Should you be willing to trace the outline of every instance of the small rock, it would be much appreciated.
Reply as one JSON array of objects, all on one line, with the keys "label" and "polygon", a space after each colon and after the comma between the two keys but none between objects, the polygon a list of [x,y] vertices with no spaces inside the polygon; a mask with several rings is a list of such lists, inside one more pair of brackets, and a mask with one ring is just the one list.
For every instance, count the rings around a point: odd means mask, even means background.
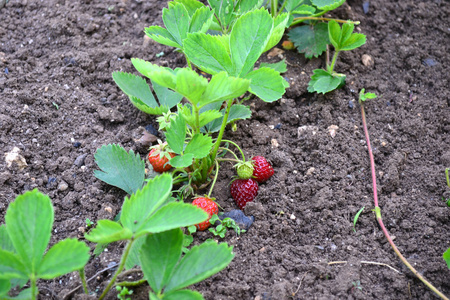
[{"label": "small rock", "polygon": [[332,138],[334,138],[336,134],[336,131],[340,128],[336,125],[332,125],[327,128],[327,129]]},{"label": "small rock", "polygon": [[369,1],[364,1],[362,5],[364,14],[367,14],[369,11],[370,4]]},{"label": "small rock", "polygon": [[18,147],[14,147],[10,152],[6,153],[5,154],[5,161],[7,165],[8,169],[9,167],[10,169],[14,162],[18,166],[19,170],[21,170],[28,166],[26,161],[24,157],[19,154],[20,153],[20,149]]},{"label": "small rock", "polygon": [[75,148],[79,148],[81,145],[81,143],[79,142],[74,142],[73,145]]},{"label": "small rock", "polygon": [[48,189],[55,189],[57,186],[57,178],[52,177],[51,176],[48,180],[46,187]]},{"label": "small rock", "polygon": [[58,191],[62,192],[68,189],[69,186],[68,185],[65,181],[62,180],[58,185],[57,190],[58,188]]},{"label": "small rock", "polygon": [[291,220],[295,220],[296,218],[297,217],[293,214],[291,214],[290,217]]},{"label": "small rock", "polygon": [[374,65],[374,61],[372,57],[370,55],[366,54],[365,54],[363,55],[362,56],[362,61],[363,65],[367,67],[372,66]]},{"label": "small rock", "polygon": [[427,66],[431,67],[436,65],[438,64],[434,59],[430,58],[427,58],[423,60],[423,64],[426,66]]},{"label": "small rock", "polygon": [[227,217],[233,219],[240,228],[242,230],[248,230],[254,221],[254,216],[249,216],[251,217],[246,216],[243,211],[236,209],[231,211],[227,212],[220,216],[218,217],[222,220]]},{"label": "small rock", "polygon": [[78,167],[80,167],[84,165],[85,159],[86,158],[88,154],[83,154],[79,156],[78,156],[74,162],[74,166],[75,165]]},{"label": "small rock", "polygon": [[348,105],[348,106],[350,109],[354,109],[354,101],[353,100],[349,100]]},{"label": "small rock", "polygon": [[308,126],[302,126],[297,129],[298,138],[305,134],[306,133],[311,132],[313,136],[314,135],[317,133],[318,129],[318,127],[316,126],[306,125]]},{"label": "small rock", "polygon": [[279,147],[279,144],[276,139],[272,139],[271,142],[272,147],[276,147],[275,148]]},{"label": "small rock", "polygon": [[267,55],[267,56],[269,59],[273,57],[282,55],[284,52],[285,51],[279,48],[275,47],[270,51]]},{"label": "small rock", "polygon": [[308,174],[308,176],[313,174],[314,173],[316,169],[313,167],[312,167],[308,169],[306,173],[307,176]]}]

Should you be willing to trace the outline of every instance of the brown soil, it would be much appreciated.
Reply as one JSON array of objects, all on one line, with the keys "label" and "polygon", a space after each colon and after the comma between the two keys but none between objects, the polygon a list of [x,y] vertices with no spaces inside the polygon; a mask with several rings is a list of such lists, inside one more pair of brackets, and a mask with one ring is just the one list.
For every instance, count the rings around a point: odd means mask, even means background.
[{"label": "brown soil", "polygon": [[[450,296],[449,271],[441,255],[449,247],[450,209],[442,199],[447,190],[443,170],[450,165],[450,100],[448,88],[449,38],[449,4],[441,0],[423,2],[371,0],[368,13],[363,13],[363,1],[352,0],[332,14],[337,18],[362,21],[358,28],[369,37],[366,46],[342,55],[336,70],[348,74],[346,87],[324,96],[306,93],[306,86],[313,69],[324,65],[324,58],[309,60],[295,52],[284,53],[290,68],[285,75],[291,85],[281,101],[270,104],[255,100],[249,102],[253,112],[252,119],[238,123],[238,132],[227,131],[225,136],[238,142],[249,155],[263,155],[272,161],[276,173],[268,183],[261,185],[255,202],[247,206],[245,213],[255,216],[255,222],[248,232],[238,238],[231,233],[223,240],[234,246],[235,259],[224,271],[193,287],[209,299],[436,299],[435,295],[410,273],[397,258],[378,227],[374,216],[369,162],[357,99],[360,88],[379,94],[379,98],[368,103],[366,109],[377,169],[380,203],[385,223],[401,252],[420,272],[445,294]],[[110,74],[115,70],[133,71],[129,58],[137,57],[169,67],[184,66],[184,59],[172,49],[144,39],[143,28],[152,24],[162,25],[161,10],[166,1],[114,0],[67,1],[63,0],[11,0],[0,12],[0,183],[0,218],[2,222],[7,207],[20,193],[36,188],[52,197],[56,217],[52,243],[68,237],[80,237],[86,220],[112,219],[120,208],[125,193],[98,180],[92,175],[96,166],[93,155],[102,144],[116,143],[145,155],[145,149],[136,143],[144,126],[156,125],[155,118],[139,112],[114,84]],[[80,283],[76,273],[51,281],[40,281],[41,299],[60,298]],[[228,182],[233,173],[232,166],[225,164],[214,194],[225,211],[237,208],[229,195]],[[109,246],[108,251],[88,263],[86,273],[88,278],[117,260],[124,245],[117,243]],[[22,171],[14,165],[9,169],[2,157],[17,146],[29,165]],[[89,285],[92,291],[101,291],[112,274],[110,269],[98,275]],[[147,299],[147,286],[135,290],[134,299]],[[352,228],[355,213],[365,206],[354,232]],[[369,55],[374,64],[366,66],[361,62],[364,54]],[[361,261],[389,264],[401,273],[384,266],[368,264]],[[212,237],[210,233],[198,233],[199,242]],[[328,132],[331,125],[338,126],[334,139]],[[277,62],[279,57],[269,59],[264,55],[265,60]],[[335,261],[347,261],[341,264],[327,264]],[[112,291],[108,299],[116,299]]]}]

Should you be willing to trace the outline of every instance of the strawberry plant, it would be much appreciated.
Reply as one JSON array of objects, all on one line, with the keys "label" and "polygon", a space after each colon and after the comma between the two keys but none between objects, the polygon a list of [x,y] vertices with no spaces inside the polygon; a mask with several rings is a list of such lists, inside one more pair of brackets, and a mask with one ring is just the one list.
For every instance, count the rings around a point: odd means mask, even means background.
[{"label": "strawberry plant", "polygon": [[89,258],[89,248],[86,244],[75,239],[66,239],[55,244],[46,252],[50,240],[54,217],[54,211],[49,197],[35,190],[20,195],[8,207],[5,217],[5,224],[0,226],[0,299],[8,298],[7,293],[13,287],[17,286],[22,287],[29,281],[30,288],[21,292],[20,296],[27,299],[36,299],[38,292],[36,283],[38,279],[52,279],[71,272],[83,269]]},{"label": "strawberry plant", "polygon": [[180,227],[191,226],[205,221],[209,216],[206,212],[191,204],[179,202],[171,196],[173,181],[171,175],[166,173],[149,180],[143,188],[138,190],[124,201],[119,221],[103,220],[98,221],[96,227],[86,234],[85,238],[91,242],[105,244],[120,241],[125,241],[126,245],[119,265],[115,274],[101,295],[99,299],[103,299],[114,284],[119,274],[126,268],[131,268],[136,265],[141,266],[145,277],[152,289],[149,295],[150,299],[162,299],[162,297],[177,297],[183,295],[202,297],[199,293],[183,289],[186,287],[204,279],[214,274],[227,266],[233,258],[232,249],[225,244],[209,243],[194,247],[182,258],[183,235]]},{"label": "strawberry plant", "polygon": [[[134,58],[131,61],[136,70],[151,81],[154,92],[159,100],[159,106],[151,89],[143,78],[129,73],[117,72],[113,73],[113,79],[136,107],[149,114],[163,115],[157,119],[171,153],[158,156],[169,160],[162,165],[173,167],[174,184],[183,183],[182,192],[190,193],[211,183],[212,174],[217,172],[219,167],[217,155],[222,146],[223,135],[227,125],[241,119],[248,119],[251,115],[250,109],[242,103],[246,98],[241,98],[248,92],[267,102],[275,101],[281,98],[288,84],[279,73],[286,70],[285,62],[273,64],[262,64],[255,70],[255,64],[261,54],[276,45],[281,38],[288,20],[288,13],[279,14],[274,19],[265,8],[258,9],[248,1],[209,1],[213,11],[197,0],[178,0],[169,2],[169,7],[163,10],[163,20],[166,28],[152,26],[146,29],[147,35],[156,41],[179,49],[185,54],[189,68],[172,69]],[[103,170],[95,172],[96,177],[110,184],[117,186],[130,194],[143,186],[145,169],[133,152],[128,153],[117,146],[109,145],[99,149],[95,156],[98,166]],[[222,35],[213,36],[205,33],[211,23],[223,26]],[[212,76],[210,80],[200,75],[193,69],[192,65]],[[233,3],[233,10],[223,10],[225,3]],[[150,163],[157,157],[153,153],[149,155]],[[166,171],[166,169],[158,166],[155,170]],[[182,97],[187,101],[180,103]]]},{"label": "strawberry plant", "polygon": [[361,46],[366,43],[366,36],[359,33],[353,33],[354,28],[354,24],[350,23],[344,23],[341,28],[339,24],[336,21],[332,20],[328,23],[328,28],[329,38],[335,50],[332,60],[330,64],[327,61],[327,70],[319,69],[314,70],[308,86],[308,92],[326,93],[341,87],[345,84],[346,75],[334,72],[334,70],[339,52],[352,50]]}]

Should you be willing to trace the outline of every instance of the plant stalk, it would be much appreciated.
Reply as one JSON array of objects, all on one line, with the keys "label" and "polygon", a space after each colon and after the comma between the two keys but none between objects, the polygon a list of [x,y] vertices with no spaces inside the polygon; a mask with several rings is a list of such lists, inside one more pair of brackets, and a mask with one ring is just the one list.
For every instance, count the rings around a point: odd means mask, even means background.
[{"label": "plant stalk", "polygon": [[226,127],[232,104],[234,99],[231,99],[227,100],[227,106],[223,121],[217,138],[212,152],[211,155],[211,159],[214,160],[215,160],[216,156],[222,140],[224,132]]},{"label": "plant stalk", "polygon": [[309,17],[300,17],[294,18],[294,19],[290,26],[293,26],[298,24],[306,20],[312,20],[325,21],[329,21],[333,20],[339,23],[346,23],[358,25],[361,23],[358,21],[353,21],[337,19],[329,18],[315,17],[311,16]]},{"label": "plant stalk", "polygon": [[330,74],[332,74],[336,63],[339,52],[340,51],[335,50],[332,60],[331,65],[327,66],[327,69]]},{"label": "plant stalk", "polygon": [[126,246],[124,251],[119,265],[117,270],[110,282],[101,295],[98,299],[98,300],[102,300],[113,286],[117,278],[123,269],[128,256],[132,245],[134,241],[133,237],[131,240],[129,240]]},{"label": "plant stalk", "polygon": [[31,294],[31,298],[32,300],[36,300],[37,292],[36,277],[35,279],[34,274],[31,279],[30,277]]},{"label": "plant stalk", "polygon": [[374,209],[378,223],[392,248],[396,254],[400,259],[413,273],[413,274],[442,299],[449,300],[447,297],[438,290],[419,273],[404,257],[400,252],[394,243],[383,223],[381,214],[381,210],[378,204],[376,177],[375,166],[374,159],[369,136],[365,114],[364,105],[362,102],[360,102],[362,118],[363,126],[367,144],[368,148],[369,155],[371,168],[372,182],[373,187],[374,203],[375,207]]},{"label": "plant stalk", "polygon": [[142,279],[137,281],[131,281],[133,282],[127,281],[119,282],[116,284],[117,286],[128,287],[134,287],[139,286],[146,283],[147,281],[146,279]]},{"label": "plant stalk", "polygon": [[85,294],[89,294],[87,286],[87,284],[85,275],[85,271],[84,267],[79,270],[79,275],[82,282],[83,289],[85,293]]}]

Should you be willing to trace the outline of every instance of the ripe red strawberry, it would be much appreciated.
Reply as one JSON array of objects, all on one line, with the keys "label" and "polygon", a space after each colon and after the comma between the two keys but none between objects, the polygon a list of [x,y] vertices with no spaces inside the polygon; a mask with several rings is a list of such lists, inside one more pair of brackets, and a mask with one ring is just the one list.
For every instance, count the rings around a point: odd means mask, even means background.
[{"label": "ripe red strawberry", "polygon": [[260,183],[262,183],[266,181],[274,174],[274,170],[270,163],[263,157],[261,156],[256,156],[252,158],[254,166],[253,176],[256,181]]},{"label": "ripe red strawberry", "polygon": [[238,179],[232,182],[230,190],[232,198],[234,199],[237,205],[241,210],[244,209],[247,203],[253,201],[257,194],[258,190],[258,182],[251,178],[249,179]]},{"label": "ripe red strawberry", "polygon": [[148,156],[148,159],[154,170],[155,171],[161,173],[167,171],[173,167],[168,163],[170,156],[170,158],[176,156],[176,154],[172,152],[168,152],[157,148],[152,148]]},{"label": "ripe red strawberry", "polygon": [[204,210],[209,216],[207,220],[201,223],[195,225],[197,229],[197,230],[202,231],[206,230],[210,225],[209,221],[214,214],[218,214],[218,206],[216,202],[214,202],[214,198],[209,198],[205,196],[206,197],[199,197],[195,199],[192,203],[193,205],[198,207]]}]

